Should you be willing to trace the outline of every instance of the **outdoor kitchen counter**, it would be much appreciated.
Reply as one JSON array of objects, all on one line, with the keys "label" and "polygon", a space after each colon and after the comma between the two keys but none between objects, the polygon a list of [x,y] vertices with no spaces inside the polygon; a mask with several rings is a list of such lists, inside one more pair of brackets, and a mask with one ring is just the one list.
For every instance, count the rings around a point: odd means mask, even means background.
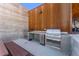
[{"label": "outdoor kitchen counter", "polygon": [[79,56],[79,34],[71,34],[71,45],[72,55],[77,56]]}]

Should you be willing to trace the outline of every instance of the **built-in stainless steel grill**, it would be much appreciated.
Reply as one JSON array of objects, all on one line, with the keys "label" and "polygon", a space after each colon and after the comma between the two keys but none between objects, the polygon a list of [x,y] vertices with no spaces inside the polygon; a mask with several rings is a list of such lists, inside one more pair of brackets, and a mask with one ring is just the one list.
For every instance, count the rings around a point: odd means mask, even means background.
[{"label": "built-in stainless steel grill", "polygon": [[58,29],[48,29],[46,32],[46,39],[49,39],[59,41],[61,40],[61,31]]},{"label": "built-in stainless steel grill", "polygon": [[61,45],[61,33],[60,29],[47,29],[45,36],[45,42],[46,46],[53,47],[59,49],[60,49]]}]

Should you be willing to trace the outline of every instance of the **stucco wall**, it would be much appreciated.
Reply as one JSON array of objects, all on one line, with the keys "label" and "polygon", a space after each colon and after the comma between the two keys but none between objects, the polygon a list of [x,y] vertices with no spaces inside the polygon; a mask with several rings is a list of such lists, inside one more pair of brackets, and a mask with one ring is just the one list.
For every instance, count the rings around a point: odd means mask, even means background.
[{"label": "stucco wall", "polygon": [[27,13],[28,9],[26,9],[19,4],[16,4],[12,3],[14,4],[9,3],[11,4],[5,3],[7,4],[3,3],[5,4],[1,3],[0,4],[0,39],[6,40],[11,38],[12,39],[19,38],[24,36],[24,31],[28,31],[28,14]]}]

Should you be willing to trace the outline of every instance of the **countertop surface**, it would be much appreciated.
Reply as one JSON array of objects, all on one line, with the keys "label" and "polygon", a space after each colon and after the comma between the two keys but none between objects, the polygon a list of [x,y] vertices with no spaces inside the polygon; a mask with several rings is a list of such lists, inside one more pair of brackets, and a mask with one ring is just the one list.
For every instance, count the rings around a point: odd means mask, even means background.
[{"label": "countertop surface", "polygon": [[79,32],[72,32],[69,34],[79,34]]},{"label": "countertop surface", "polygon": [[47,32],[43,31],[32,31],[28,33],[39,34],[45,34]]},{"label": "countertop surface", "polygon": [[72,38],[73,39],[77,41],[78,43],[79,41],[79,34],[70,34],[70,35]]}]

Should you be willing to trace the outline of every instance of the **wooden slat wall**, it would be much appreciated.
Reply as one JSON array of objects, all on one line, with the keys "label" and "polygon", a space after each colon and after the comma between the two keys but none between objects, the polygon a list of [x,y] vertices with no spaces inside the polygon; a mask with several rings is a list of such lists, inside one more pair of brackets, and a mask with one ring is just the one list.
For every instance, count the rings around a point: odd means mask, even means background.
[{"label": "wooden slat wall", "polygon": [[45,14],[46,12],[46,16],[43,17],[47,19],[45,19],[44,18],[44,22],[46,20],[46,25],[43,26],[46,26],[46,29],[51,27],[51,15],[50,8],[50,4],[45,4],[47,5],[44,5],[45,10],[46,8],[45,12],[43,11]]},{"label": "wooden slat wall", "polygon": [[[48,28],[48,25],[50,23],[50,19],[48,19],[48,16],[49,16],[48,12],[47,12],[49,8],[47,4],[45,4],[42,6],[42,11],[44,12],[42,13],[42,30],[46,29],[46,28]],[[48,24],[47,24],[47,21],[48,21]],[[48,16],[47,16],[48,15]],[[49,21],[48,21],[49,20]]]},{"label": "wooden slat wall", "polygon": [[[29,12],[33,12],[33,13],[29,13],[29,15],[30,17],[29,17],[29,31],[32,31],[32,30],[44,30],[44,29],[49,29],[49,28],[58,28],[58,29],[61,29],[62,31],[67,31],[68,32],[70,31],[69,25],[70,26],[70,23],[69,22],[66,22],[66,27],[64,27],[65,26],[63,21],[64,19],[66,21],[68,19],[70,21],[70,16],[69,15],[71,14],[69,12],[65,10],[70,10],[70,9],[65,9],[70,6],[69,5],[66,6],[62,6],[67,4],[58,4],[58,3],[46,3],[32,10],[30,10]],[[66,11],[65,13],[63,12]],[[64,10],[63,8],[65,8]],[[64,16],[64,14],[66,15]],[[31,15],[33,15],[32,17]],[[67,16],[67,18],[65,16]],[[66,13],[68,13],[66,14]],[[69,17],[68,17],[69,16]],[[68,23],[69,23],[69,24]],[[68,24],[68,25],[67,25]],[[62,26],[63,25],[63,26]],[[63,28],[64,28],[64,29]]]},{"label": "wooden slat wall", "polygon": [[61,22],[61,30],[64,31],[71,32],[72,30],[71,26],[72,24],[71,25],[72,19],[72,14],[71,16],[72,12],[72,8],[71,4],[68,4],[64,3],[66,4],[62,3],[61,6],[62,13],[61,11],[62,15],[59,16],[63,16],[60,18],[62,19]]},{"label": "wooden slat wall", "polygon": [[35,10],[30,11],[27,13],[31,14],[29,16],[29,29],[31,30],[35,30]]},{"label": "wooden slat wall", "polygon": [[[75,17],[79,18],[79,3],[73,3],[72,6],[72,17],[74,18]],[[78,20],[79,20],[79,19],[78,18]]]},{"label": "wooden slat wall", "polygon": [[40,11],[41,10],[43,9],[40,7],[38,7],[36,12],[37,12],[36,16],[37,15],[36,21],[37,19],[36,26],[37,24],[36,28],[37,26],[36,30],[41,30],[42,25],[41,21],[42,23],[42,15]]},{"label": "wooden slat wall", "polygon": [[52,16],[51,20],[53,21],[50,21],[54,23],[51,23],[53,28],[61,28],[61,22],[60,24],[61,20],[61,4],[52,4],[52,13],[51,18]]}]

